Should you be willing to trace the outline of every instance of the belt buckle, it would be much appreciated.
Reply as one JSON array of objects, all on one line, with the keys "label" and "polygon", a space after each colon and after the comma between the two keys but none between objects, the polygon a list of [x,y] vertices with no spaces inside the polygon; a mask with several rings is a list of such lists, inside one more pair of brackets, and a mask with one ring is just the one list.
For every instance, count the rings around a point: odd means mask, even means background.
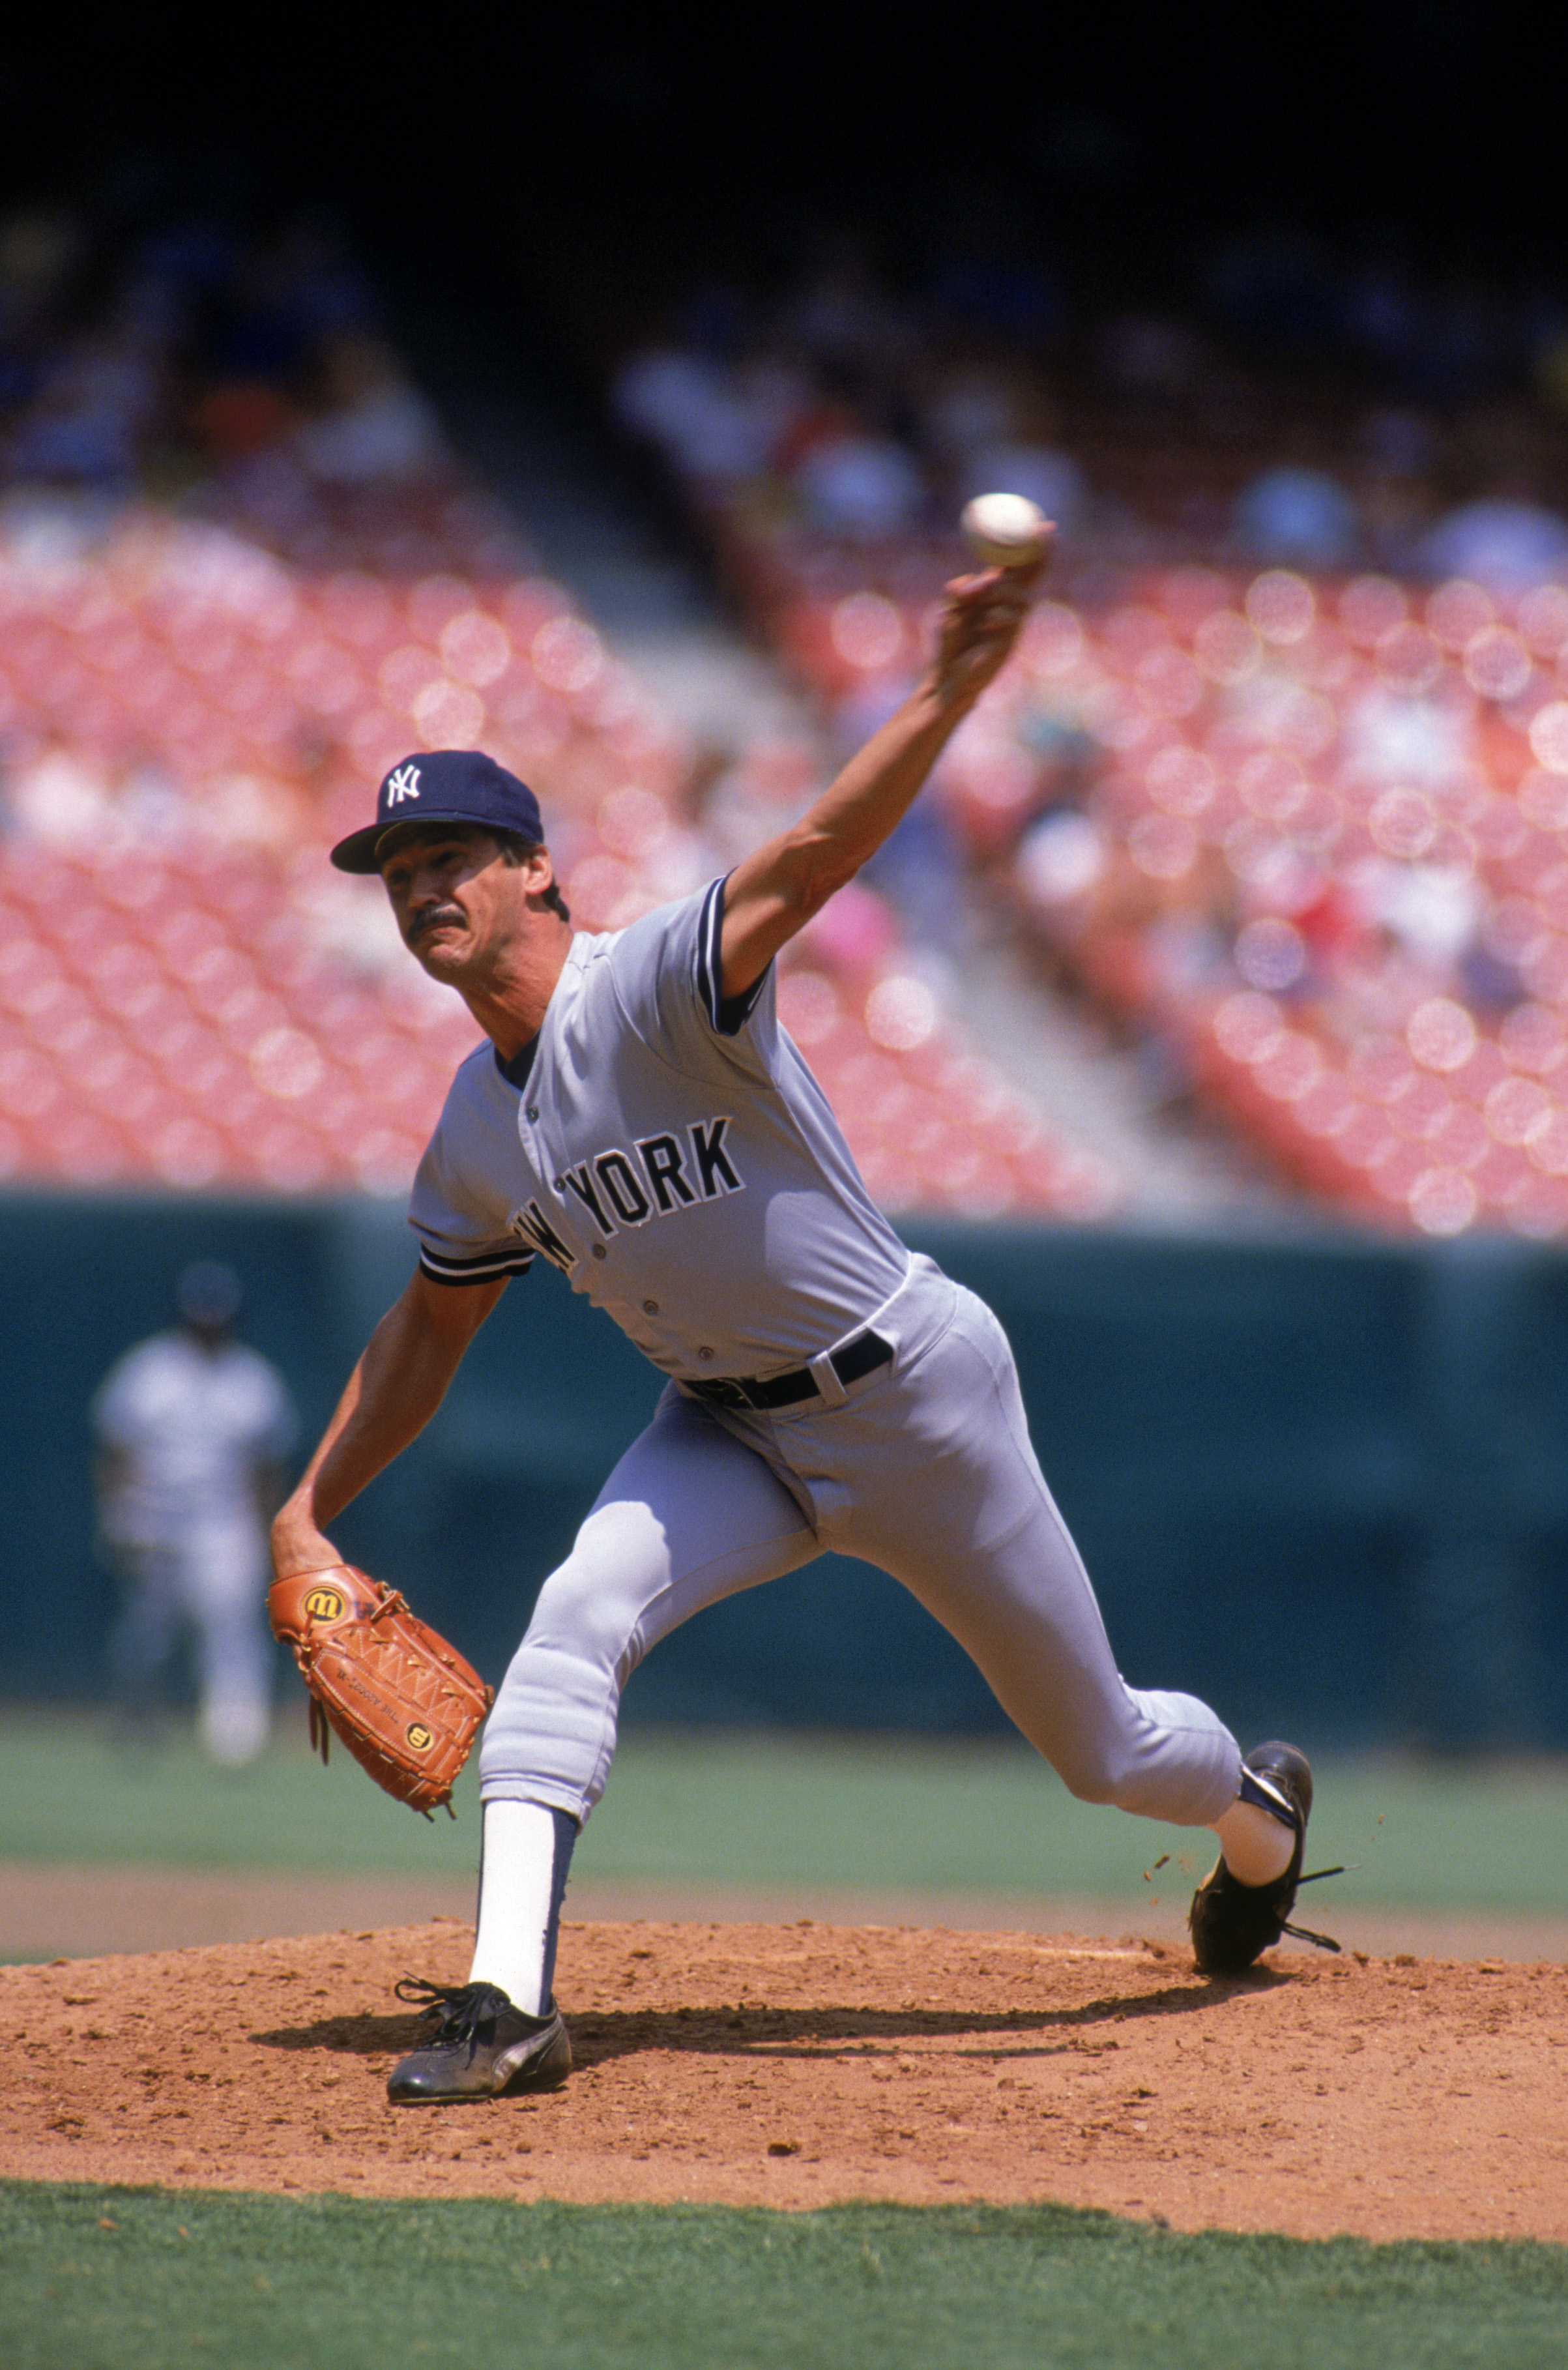
[{"label": "belt buckle", "polygon": [[697,1387],[711,1402],[729,1408],[750,1409],[751,1402],[743,1385],[733,1378],[704,1379]]}]

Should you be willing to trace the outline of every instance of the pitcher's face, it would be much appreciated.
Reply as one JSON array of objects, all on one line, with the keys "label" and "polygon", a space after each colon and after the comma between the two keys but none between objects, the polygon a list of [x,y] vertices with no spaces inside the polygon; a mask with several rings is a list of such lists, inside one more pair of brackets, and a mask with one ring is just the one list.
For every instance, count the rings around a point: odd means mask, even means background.
[{"label": "pitcher's face", "polygon": [[550,881],[549,859],[542,849],[520,864],[508,863],[496,838],[478,825],[416,827],[390,851],[379,868],[404,941],[430,976],[453,986],[495,973],[500,959],[532,923],[529,894]]}]

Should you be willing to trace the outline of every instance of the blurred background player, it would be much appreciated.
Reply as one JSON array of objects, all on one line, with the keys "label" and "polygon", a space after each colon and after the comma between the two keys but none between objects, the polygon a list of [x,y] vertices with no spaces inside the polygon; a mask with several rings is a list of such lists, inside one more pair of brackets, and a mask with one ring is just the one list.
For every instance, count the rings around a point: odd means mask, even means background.
[{"label": "blurred background player", "polygon": [[215,1762],[236,1766],[257,1757],[268,1740],[272,1655],[261,1608],[268,1570],[264,1525],[282,1496],[280,1463],[296,1435],[296,1415],[287,1389],[274,1367],[231,1332],[243,1298],[240,1279],[227,1264],[203,1260],[184,1269],[176,1292],[180,1326],[132,1347],[112,1368],[93,1401],[100,1536],[126,1583],[125,1606],[109,1645],[115,1695],[127,1733],[146,1728],[161,1699],[166,1672],[184,1635],[193,1632],[202,1743]]}]

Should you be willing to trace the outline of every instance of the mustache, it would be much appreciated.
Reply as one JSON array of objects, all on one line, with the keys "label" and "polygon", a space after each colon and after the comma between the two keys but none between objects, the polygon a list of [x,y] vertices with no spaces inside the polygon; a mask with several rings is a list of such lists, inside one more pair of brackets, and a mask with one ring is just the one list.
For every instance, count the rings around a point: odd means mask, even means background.
[{"label": "mustache", "polygon": [[465,918],[461,908],[453,904],[442,904],[427,909],[411,918],[407,926],[406,935],[409,943],[432,929],[450,924],[463,926]]}]

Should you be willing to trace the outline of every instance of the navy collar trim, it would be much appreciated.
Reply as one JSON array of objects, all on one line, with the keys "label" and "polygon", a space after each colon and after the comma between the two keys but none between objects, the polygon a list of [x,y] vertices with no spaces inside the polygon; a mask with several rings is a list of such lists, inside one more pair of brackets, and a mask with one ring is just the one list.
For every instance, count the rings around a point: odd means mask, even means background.
[{"label": "navy collar trim", "polygon": [[503,1057],[498,1047],[494,1047],[494,1056],[497,1067],[509,1084],[520,1091],[525,1085],[533,1065],[539,1041],[537,1032],[509,1060]]}]

